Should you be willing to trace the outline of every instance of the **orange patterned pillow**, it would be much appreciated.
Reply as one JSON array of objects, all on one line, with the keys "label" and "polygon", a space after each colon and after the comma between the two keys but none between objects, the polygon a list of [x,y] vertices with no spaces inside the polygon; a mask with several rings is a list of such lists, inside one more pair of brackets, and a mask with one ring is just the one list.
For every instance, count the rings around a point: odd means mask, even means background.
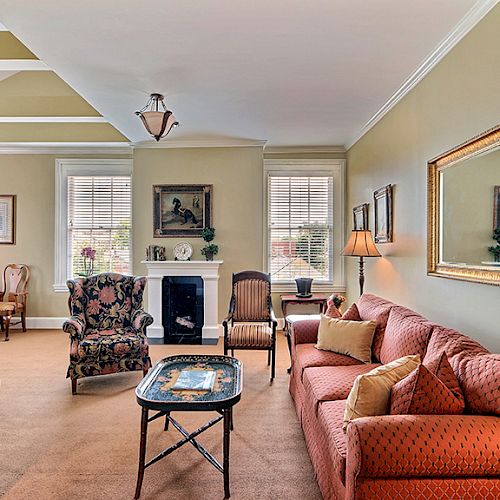
[{"label": "orange patterned pillow", "polygon": [[390,414],[424,414],[445,415],[462,414],[464,410],[464,404],[463,399],[459,400],[443,381],[442,381],[427,368],[423,365],[419,365],[417,369],[412,372],[406,377],[395,384],[391,389],[390,406]]},{"label": "orange patterned pillow", "polygon": [[344,314],[343,314],[341,319],[345,320],[356,321],[361,321],[361,317],[360,316],[359,311],[355,303],[353,303]]}]

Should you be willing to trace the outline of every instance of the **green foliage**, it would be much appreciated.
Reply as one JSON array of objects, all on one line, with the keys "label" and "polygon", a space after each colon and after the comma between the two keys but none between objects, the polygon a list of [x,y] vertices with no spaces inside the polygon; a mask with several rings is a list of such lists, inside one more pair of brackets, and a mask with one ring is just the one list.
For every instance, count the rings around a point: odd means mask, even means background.
[{"label": "green foliage", "polygon": [[494,230],[492,237],[498,244],[496,246],[492,246],[488,247],[488,251],[493,254],[495,262],[500,260],[500,228],[498,228]]},{"label": "green foliage", "polygon": [[202,238],[205,240],[203,241],[209,242],[213,240],[215,236],[215,228],[207,227],[202,230]]},{"label": "green foliage", "polygon": [[217,254],[219,249],[218,245],[214,244],[209,244],[207,245],[201,249],[201,253],[206,256],[208,254],[216,255]]},{"label": "green foliage", "polygon": [[322,224],[310,224],[302,227],[296,243],[296,255],[301,258],[322,274],[326,273],[327,265],[327,256],[328,228]]}]

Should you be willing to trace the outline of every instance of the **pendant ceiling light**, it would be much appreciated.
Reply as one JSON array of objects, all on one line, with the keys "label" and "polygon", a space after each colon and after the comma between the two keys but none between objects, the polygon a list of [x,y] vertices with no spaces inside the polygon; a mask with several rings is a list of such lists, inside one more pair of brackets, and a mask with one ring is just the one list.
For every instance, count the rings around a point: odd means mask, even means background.
[{"label": "pendant ceiling light", "polygon": [[179,122],[175,118],[172,112],[165,107],[163,95],[156,93],[151,94],[146,106],[136,113],[141,119],[148,133],[154,137],[158,141],[169,133],[172,128],[178,126]]}]

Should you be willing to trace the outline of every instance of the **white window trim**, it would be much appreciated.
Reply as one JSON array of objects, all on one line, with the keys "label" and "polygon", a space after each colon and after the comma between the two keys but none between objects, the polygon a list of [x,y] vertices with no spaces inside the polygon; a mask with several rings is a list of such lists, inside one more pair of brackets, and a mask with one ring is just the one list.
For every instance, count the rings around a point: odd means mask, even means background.
[{"label": "white window trim", "polygon": [[[67,249],[67,212],[68,208],[67,198],[68,176],[73,175],[105,176],[120,175],[132,175],[133,167],[133,160],[127,159],[56,159],[55,164],[55,245],[54,278],[53,290],[56,292],[68,292],[66,282],[69,276],[67,265],[68,260]],[[132,227],[131,230],[131,241],[133,241],[132,236]],[[131,248],[131,263],[133,262]]]},{"label": "white window trim", "polygon": [[[340,256],[344,246],[345,226],[345,180],[346,160],[339,159],[297,160],[284,160],[264,160],[263,191],[264,195],[263,226],[264,233],[263,244],[263,257],[264,269],[268,271],[268,178],[271,172],[288,172],[295,175],[301,173],[305,175],[325,173],[324,175],[333,176],[333,208],[334,212],[333,227],[333,283],[318,283],[313,281],[313,291],[321,292],[322,291],[345,292],[346,288],[344,265],[344,257]],[[273,283],[272,292],[291,292],[296,290],[296,282]]]}]

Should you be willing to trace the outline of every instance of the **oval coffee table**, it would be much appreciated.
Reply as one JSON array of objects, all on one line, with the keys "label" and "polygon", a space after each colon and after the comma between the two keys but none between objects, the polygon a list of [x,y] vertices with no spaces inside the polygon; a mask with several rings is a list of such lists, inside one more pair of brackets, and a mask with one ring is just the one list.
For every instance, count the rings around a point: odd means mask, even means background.
[{"label": "oval coffee table", "polygon": [[[242,366],[240,361],[232,357],[219,355],[215,356],[203,355],[178,355],[164,358],[155,364],[135,390],[138,404],[142,406],[141,433],[138,474],[135,495],[135,499],[139,499],[141,490],[145,469],[187,443],[191,443],[219,472],[223,473],[225,498],[230,498],[229,479],[229,456],[230,434],[232,427],[232,407],[240,400],[242,388]],[[145,461],[148,423],[165,415],[165,430],[168,430],[169,422],[182,434],[183,438],[148,461]],[[194,438],[220,421],[223,420],[223,463],[222,465]],[[182,427],[180,423],[170,415],[175,411],[217,411],[219,415],[191,433]],[[196,372],[194,376],[209,372],[215,372],[213,385],[211,390],[182,389],[178,390],[174,388],[180,373],[184,376],[191,371]],[[155,410],[158,412],[149,418],[149,410]]]}]

